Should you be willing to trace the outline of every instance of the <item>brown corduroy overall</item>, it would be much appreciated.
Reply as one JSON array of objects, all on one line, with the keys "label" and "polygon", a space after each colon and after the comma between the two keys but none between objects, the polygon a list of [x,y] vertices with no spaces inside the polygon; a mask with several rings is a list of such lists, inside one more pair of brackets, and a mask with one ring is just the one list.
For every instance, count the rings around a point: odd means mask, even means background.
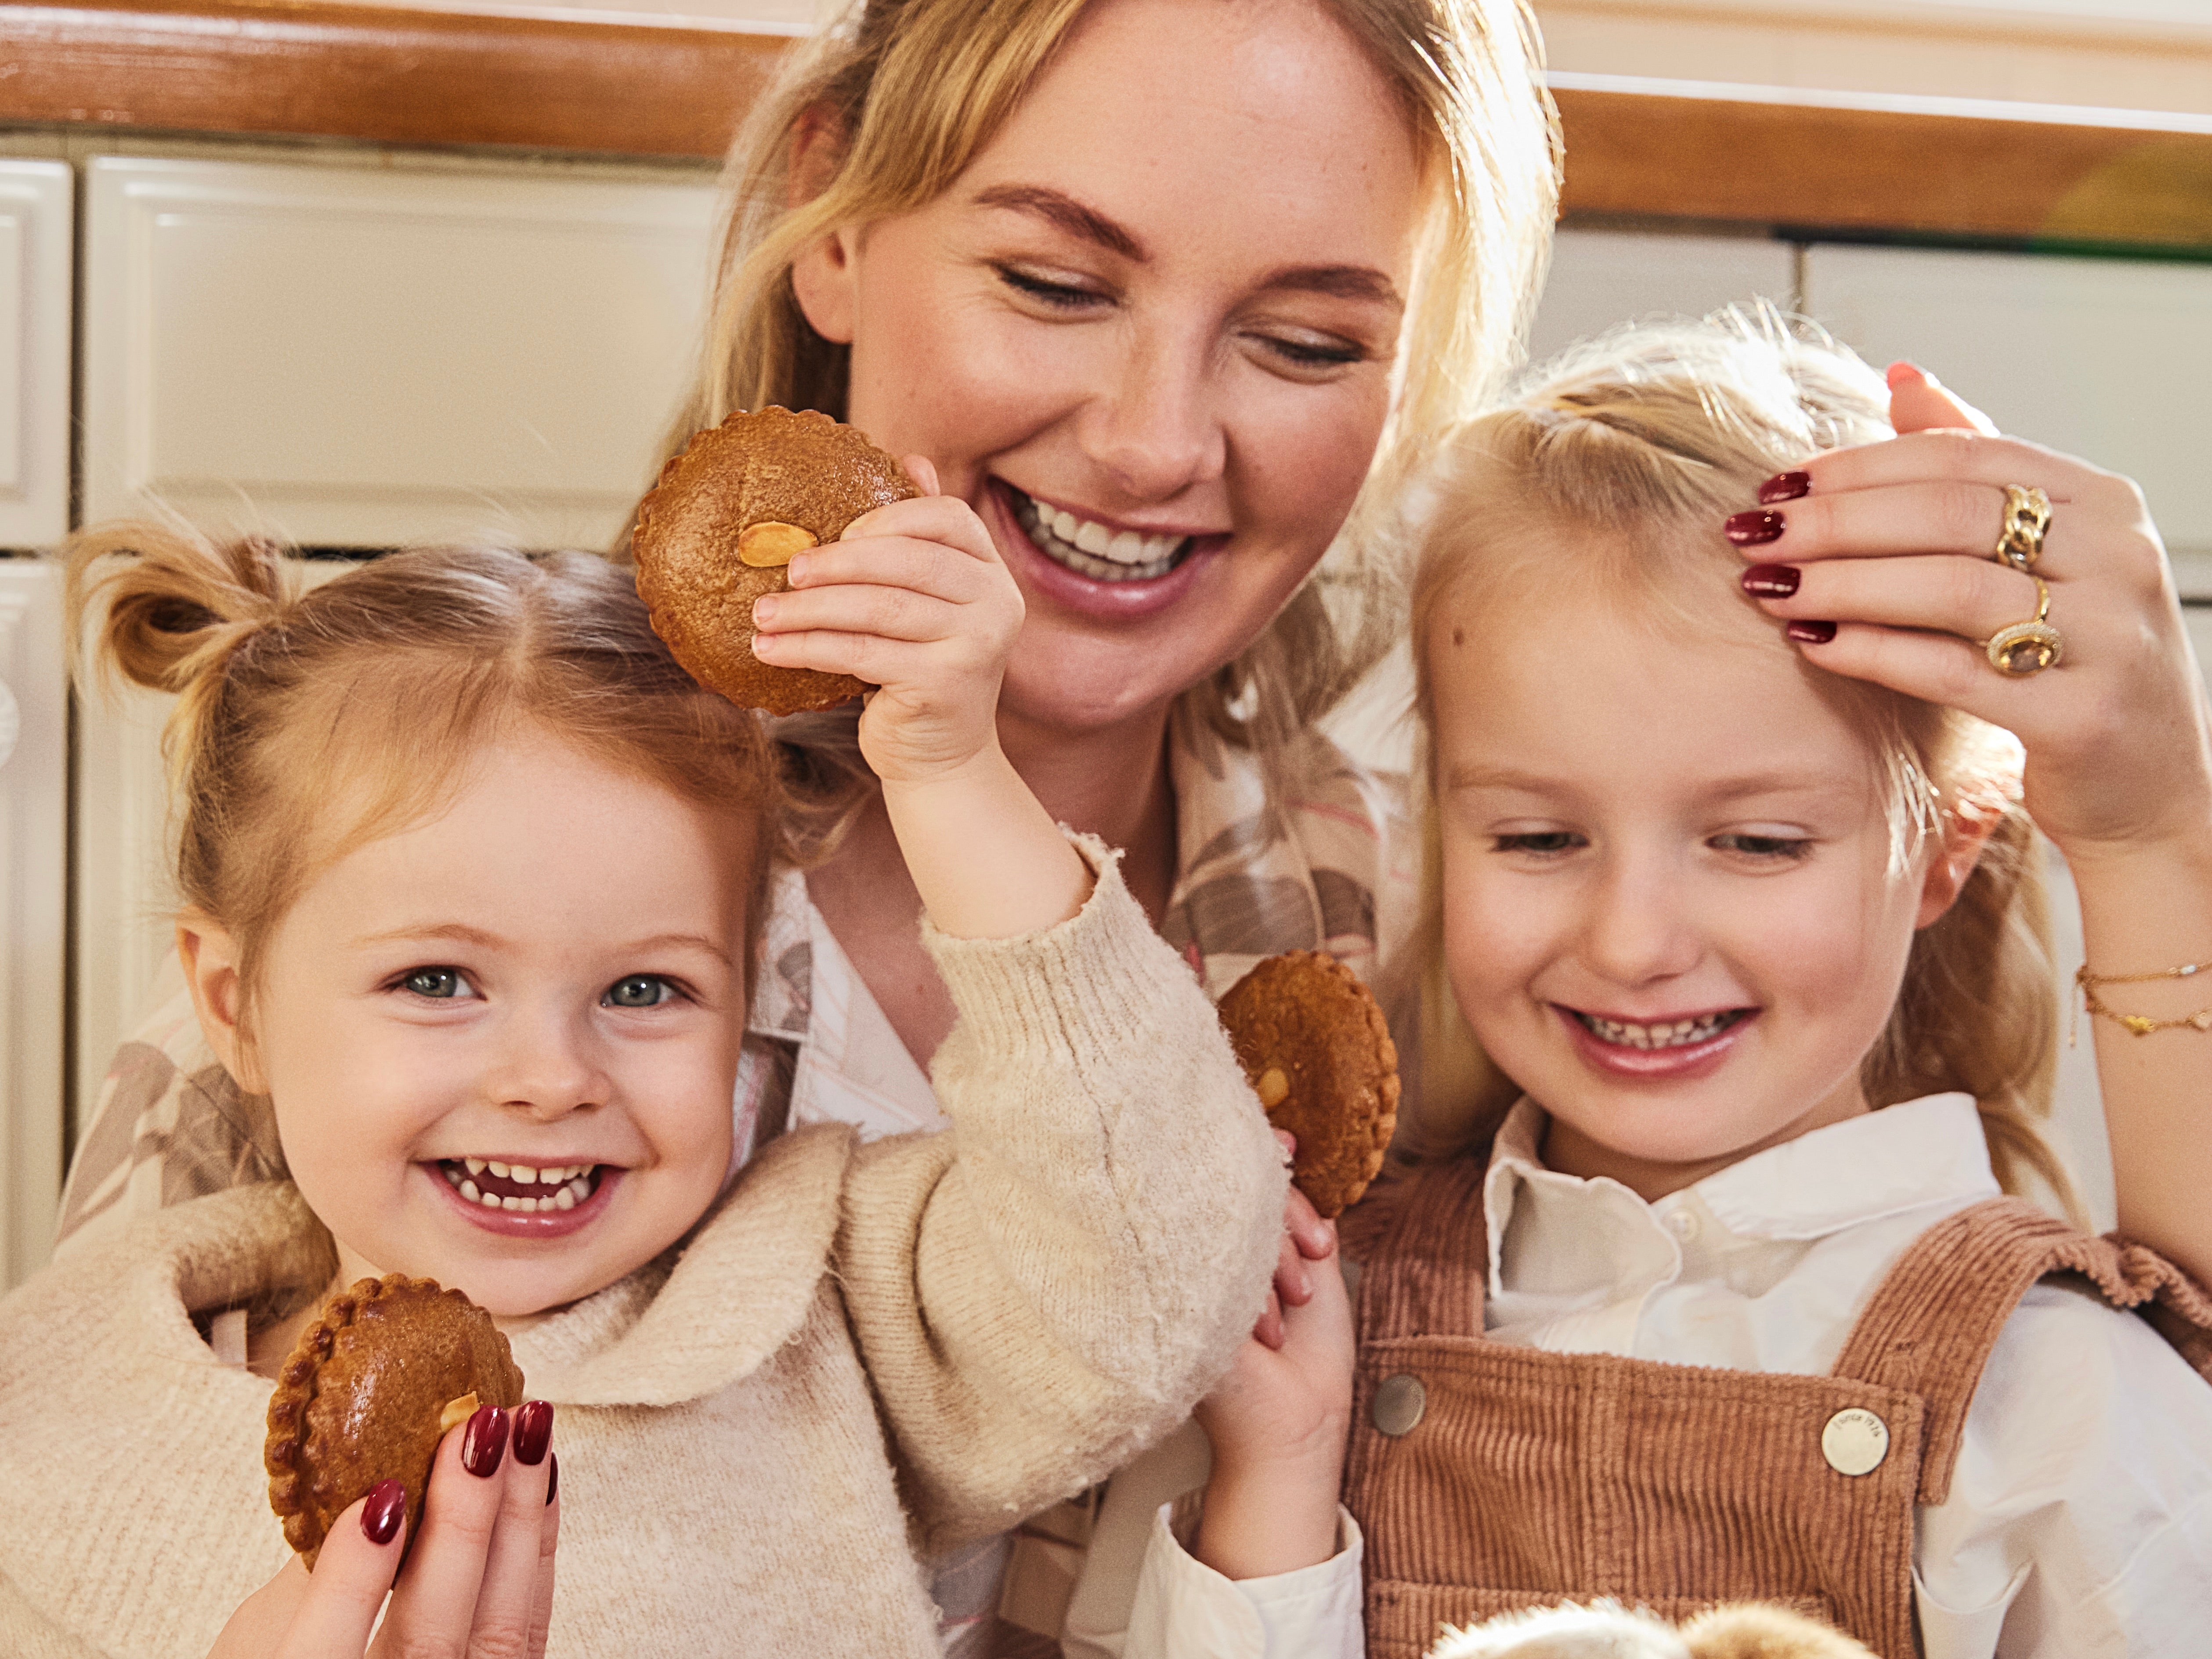
[{"label": "brown corduroy overall", "polygon": [[1741,1372],[1511,1346],[1483,1336],[1487,1249],[1480,1158],[1440,1166],[1387,1196],[1348,1242],[1364,1260],[1359,1292],[1361,1342],[1344,1500],[1366,1533],[1365,1627],[1370,1659],[1419,1659],[1447,1623],[1462,1627],[1508,1611],[1608,1595],[1678,1619],[1727,1601],[1765,1599],[1829,1620],[1888,1659],[1917,1659],[1911,1575],[1917,1506],[1945,1500],[1969,1403],[1998,1333],[2027,1290],[2046,1273],[2077,1273],[2116,1307],[2141,1309],[2200,1372],[2212,1366],[2212,1304],[2182,1273],[2145,1249],[2084,1234],[2013,1198],[1981,1202],[1941,1222],[1911,1246],[1872,1296],[1830,1377]]}]

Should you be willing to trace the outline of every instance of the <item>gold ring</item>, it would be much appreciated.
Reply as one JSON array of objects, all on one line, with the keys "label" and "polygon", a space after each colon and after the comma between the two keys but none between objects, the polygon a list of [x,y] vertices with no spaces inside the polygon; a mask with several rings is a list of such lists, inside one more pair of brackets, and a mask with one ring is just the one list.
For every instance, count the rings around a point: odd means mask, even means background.
[{"label": "gold ring", "polygon": [[2004,485],[2005,506],[2001,533],[1992,557],[2027,574],[2038,562],[2053,513],[2046,493],[2039,488]]},{"label": "gold ring", "polygon": [[2001,629],[1986,641],[1984,648],[1992,667],[2010,677],[2027,678],[2057,665],[2063,658],[2063,639],[2058,630],[2046,623],[2051,602],[2047,586],[2040,577],[2035,577],[2039,605],[2034,618]]}]

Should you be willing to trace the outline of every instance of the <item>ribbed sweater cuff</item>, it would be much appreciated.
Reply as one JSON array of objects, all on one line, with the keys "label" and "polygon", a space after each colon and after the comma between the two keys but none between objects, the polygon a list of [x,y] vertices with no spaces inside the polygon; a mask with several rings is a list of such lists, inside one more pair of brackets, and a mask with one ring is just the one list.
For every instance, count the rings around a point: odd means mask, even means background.
[{"label": "ribbed sweater cuff", "polygon": [[1160,1028],[1154,1018],[1190,995],[1193,977],[1176,953],[1156,933],[1121,877],[1121,852],[1063,826],[1063,832],[1097,877],[1094,890],[1078,915],[1050,927],[1003,940],[959,939],[942,933],[924,918],[922,939],[962,1018],[985,1053],[1035,1054],[1040,1048],[1058,1050],[1085,1066],[1123,1050],[1134,1034]]}]

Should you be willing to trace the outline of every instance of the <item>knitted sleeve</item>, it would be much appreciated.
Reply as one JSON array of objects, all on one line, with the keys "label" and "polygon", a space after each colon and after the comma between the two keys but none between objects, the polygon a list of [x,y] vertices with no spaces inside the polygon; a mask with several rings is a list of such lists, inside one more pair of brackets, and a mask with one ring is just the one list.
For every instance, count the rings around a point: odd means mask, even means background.
[{"label": "knitted sleeve", "polygon": [[1280,1154],[1206,999],[1183,963],[1152,931],[1102,847],[1077,839],[1099,879],[1082,913],[1055,927],[1010,941],[955,940],[925,927],[927,942],[960,1012],[932,1068],[936,1093],[955,1127],[945,1134],[890,1139],[861,1150],[848,1189],[837,1263],[856,1337],[872,1376],[925,1553],[991,1533],[1091,1484],[1178,1424],[1230,1363],[1261,1306],[1278,1248],[1286,1182]]}]

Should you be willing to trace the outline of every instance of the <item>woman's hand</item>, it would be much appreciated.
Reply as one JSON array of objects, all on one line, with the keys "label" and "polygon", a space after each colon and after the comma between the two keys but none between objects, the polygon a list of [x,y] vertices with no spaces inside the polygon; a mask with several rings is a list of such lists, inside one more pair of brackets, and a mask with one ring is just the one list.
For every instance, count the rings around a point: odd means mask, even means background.
[{"label": "woman's hand", "polygon": [[955,773],[997,744],[995,712],[1002,672],[1025,614],[1020,593],[981,520],[957,497],[937,495],[935,470],[925,458],[908,457],[903,465],[928,494],[871,512],[851,524],[840,541],[799,554],[787,568],[789,590],[755,603],[755,654],[769,665],[854,675],[879,688],[871,695],[859,729],[863,753],[880,779],[917,783]]},{"label": "woman's hand", "polygon": [[1351,1311],[1335,1250],[1334,1227],[1319,1218],[1304,1196],[1292,1188],[1286,1206],[1284,1255],[1266,1312],[1232,1367],[1194,1413],[1212,1446],[1212,1466],[1194,1552],[1199,1559],[1233,1580],[1267,1577],[1321,1564],[1336,1553],[1338,1498],[1349,1422],[1354,1340]]},{"label": "woman's hand", "polygon": [[[1091,891],[1091,873],[1005,756],[998,739],[995,709],[1005,664],[1023,623],[1024,603],[986,528],[963,501],[933,494],[881,507],[855,521],[837,543],[799,554],[787,568],[791,590],[756,602],[754,652],[766,664],[851,674],[875,684],[859,726],[861,751],[883,783],[883,799],[910,873],[932,921],[945,933],[967,939],[1008,939],[1050,927],[1076,915]],[[927,459],[909,456],[903,464],[922,489],[935,490],[936,473]]]},{"label": "woman's hand", "polygon": [[[550,1626],[560,1508],[556,1491],[557,1460],[550,1455],[552,1407],[543,1401],[526,1404],[514,1414],[510,1456],[508,1413],[488,1406],[445,1436],[434,1461],[419,1541],[393,1583],[403,1550],[404,1492],[388,1481],[336,1518],[310,1575],[297,1556],[239,1607],[210,1650],[210,1659],[332,1659],[343,1654],[397,1658],[542,1659]],[[376,1628],[389,1590],[391,1606]]]},{"label": "woman's hand", "polygon": [[[1817,457],[1764,490],[1765,506],[1731,518],[1727,532],[1753,565],[1744,585],[1819,666],[1972,713],[2016,733],[2027,749],[2026,805],[2039,825],[2075,864],[2115,853],[2195,842],[2212,825],[2212,730],[2165,555],[2140,493],[2129,480],[2022,441],[1999,436],[1910,364],[1891,369],[1894,413],[1902,428],[1947,425]],[[2037,576],[2049,586],[2049,622],[2063,638],[2063,659],[2043,672],[2013,678],[1990,665],[1984,643],[2001,629],[2037,616]],[[2006,485],[2042,488],[2051,503],[2051,520],[2033,577],[1993,558],[2003,520]]]}]

